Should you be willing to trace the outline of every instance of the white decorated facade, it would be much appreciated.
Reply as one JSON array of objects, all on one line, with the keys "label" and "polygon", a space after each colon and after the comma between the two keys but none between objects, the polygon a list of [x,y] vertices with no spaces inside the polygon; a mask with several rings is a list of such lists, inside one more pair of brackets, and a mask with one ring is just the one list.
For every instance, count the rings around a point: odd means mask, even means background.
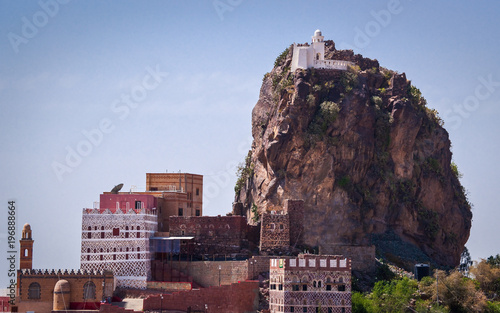
[{"label": "white decorated facade", "polygon": [[325,60],[325,45],[324,38],[320,30],[316,30],[312,39],[312,43],[309,45],[299,45],[294,43],[293,48],[293,54],[291,66],[292,73],[298,68],[303,69],[315,68],[326,69],[348,70],[347,69],[349,65],[354,65],[353,62],[341,60]]},{"label": "white decorated facade", "polygon": [[146,288],[147,282],[151,277],[151,257],[149,249],[149,239],[158,229],[156,210],[148,209],[98,209],[83,209],[82,222],[81,269],[91,271],[112,270],[116,281],[116,287]]}]

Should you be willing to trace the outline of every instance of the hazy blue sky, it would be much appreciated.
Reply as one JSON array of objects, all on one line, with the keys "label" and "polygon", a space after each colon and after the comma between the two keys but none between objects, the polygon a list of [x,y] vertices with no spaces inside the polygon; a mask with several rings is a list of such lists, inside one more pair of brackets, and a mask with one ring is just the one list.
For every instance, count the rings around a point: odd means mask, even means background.
[{"label": "hazy blue sky", "polygon": [[[251,1],[245,0],[189,1],[1,1],[0,6],[0,168],[1,172],[0,191],[0,270],[0,284],[7,282],[7,201],[14,198],[17,205],[18,237],[24,223],[31,223],[35,240],[34,268],[79,268],[82,209],[99,200],[99,194],[122,182],[125,190],[145,187],[145,172],[179,171],[203,174],[205,179],[204,215],[217,215],[230,211],[234,193],[235,165],[243,160],[251,144],[251,111],[257,100],[263,75],[272,69],[275,58],[293,42],[309,42],[315,30],[321,29],[325,38],[334,40],[338,48],[351,48],[367,57],[378,59],[382,66],[402,72],[420,89],[431,107],[437,109],[445,120],[453,145],[454,160],[464,175],[462,182],[475,206],[471,236],[467,245],[474,259],[500,253],[498,195],[500,183],[498,179],[500,74],[500,36],[498,18],[500,3],[491,1],[472,2],[444,1]],[[77,159],[71,151],[81,154]]]}]

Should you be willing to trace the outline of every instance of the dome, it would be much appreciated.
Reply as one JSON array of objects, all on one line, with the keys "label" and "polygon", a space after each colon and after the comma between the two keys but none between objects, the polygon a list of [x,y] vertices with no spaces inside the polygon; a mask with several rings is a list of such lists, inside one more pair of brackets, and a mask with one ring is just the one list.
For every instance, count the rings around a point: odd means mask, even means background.
[{"label": "dome", "polygon": [[70,285],[68,281],[66,280],[59,280],[56,284],[54,288],[54,293],[69,293],[70,291]]},{"label": "dome", "polygon": [[322,36],[322,34],[320,30],[318,29],[317,29],[314,34],[314,36]]},{"label": "dome", "polygon": [[23,230],[24,231],[30,231],[31,229],[30,224],[26,223],[25,225],[24,223]]}]

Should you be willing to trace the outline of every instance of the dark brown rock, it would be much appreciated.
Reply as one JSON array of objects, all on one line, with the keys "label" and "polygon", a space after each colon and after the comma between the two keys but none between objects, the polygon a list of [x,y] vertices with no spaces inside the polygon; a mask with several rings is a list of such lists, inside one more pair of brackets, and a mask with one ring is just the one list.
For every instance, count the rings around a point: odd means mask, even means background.
[{"label": "dark brown rock", "polygon": [[371,243],[372,234],[394,233],[403,241],[417,247],[439,265],[456,266],[470,231],[472,214],[462,186],[451,168],[450,140],[439,119],[426,105],[425,100],[415,93],[405,75],[379,68],[378,61],[364,58],[349,51],[336,50],[333,41],[326,46],[326,56],[353,61],[360,67],[346,72],[334,70],[298,70],[291,74],[286,67],[292,56],[291,51],[282,65],[275,67],[263,81],[259,99],[252,112],[252,133],[254,138],[251,156],[253,171],[242,190],[236,194],[235,202],[242,202],[247,213],[254,202],[261,211],[282,209],[285,199],[301,199],[305,200],[303,243],[311,246],[348,245],[363,245]]}]

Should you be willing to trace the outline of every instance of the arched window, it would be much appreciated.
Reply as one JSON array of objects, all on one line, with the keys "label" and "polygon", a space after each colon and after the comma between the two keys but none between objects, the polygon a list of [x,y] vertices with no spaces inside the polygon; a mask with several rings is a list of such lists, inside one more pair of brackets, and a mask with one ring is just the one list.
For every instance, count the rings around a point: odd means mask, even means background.
[{"label": "arched window", "polygon": [[35,282],[34,282],[30,284],[28,290],[28,299],[40,299],[41,297],[41,288],[39,284]]},{"label": "arched window", "polygon": [[84,293],[83,298],[85,299],[83,300],[90,299],[96,299],[96,288],[95,284],[91,281],[87,281],[89,282],[86,282],[83,289]]},{"label": "arched window", "polygon": [[24,249],[24,257],[27,257],[28,255],[28,249]]}]

